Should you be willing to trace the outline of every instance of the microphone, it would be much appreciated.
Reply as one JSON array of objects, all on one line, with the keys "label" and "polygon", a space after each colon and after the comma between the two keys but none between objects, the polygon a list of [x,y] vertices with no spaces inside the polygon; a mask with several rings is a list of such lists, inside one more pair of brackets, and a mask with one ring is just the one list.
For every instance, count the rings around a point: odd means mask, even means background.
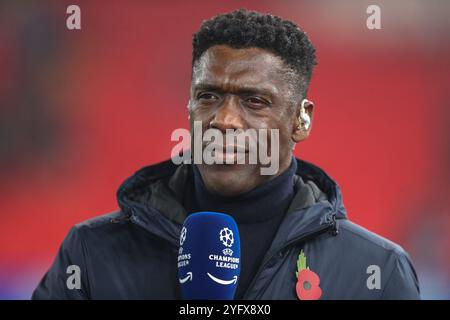
[{"label": "microphone", "polygon": [[199,212],[189,215],[185,220],[181,231],[178,258],[178,275],[183,299],[192,300],[233,300],[235,294],[240,273],[240,242],[238,229],[235,221],[230,215],[214,212]]}]

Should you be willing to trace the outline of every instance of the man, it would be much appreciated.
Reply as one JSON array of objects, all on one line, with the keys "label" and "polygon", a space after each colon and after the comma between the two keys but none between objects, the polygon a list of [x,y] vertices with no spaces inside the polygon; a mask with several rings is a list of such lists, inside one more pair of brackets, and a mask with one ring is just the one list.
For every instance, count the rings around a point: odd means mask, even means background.
[{"label": "man", "polygon": [[[305,99],[315,60],[315,49],[305,33],[292,23],[274,16],[243,10],[233,12],[217,16],[203,23],[193,39],[193,62],[189,109],[191,129],[195,121],[200,121],[202,128],[221,132],[254,129],[278,129],[278,141],[268,141],[268,148],[272,150],[277,143],[278,171],[272,175],[261,175],[262,164],[175,164],[170,160],[138,171],[121,185],[117,193],[120,211],[92,219],[73,227],[63,242],[55,261],[33,294],[33,299],[181,299],[176,263],[181,225],[189,213],[201,211],[227,212],[237,221],[241,240],[241,273],[236,294],[236,299],[419,299],[419,290],[417,276],[408,256],[401,247],[366,230],[347,219],[339,187],[323,170],[307,162],[292,157],[293,146],[309,136],[313,114],[313,103]],[[68,287],[67,267],[79,266],[80,283]],[[225,150],[216,150],[223,158],[236,157],[236,153]]]}]

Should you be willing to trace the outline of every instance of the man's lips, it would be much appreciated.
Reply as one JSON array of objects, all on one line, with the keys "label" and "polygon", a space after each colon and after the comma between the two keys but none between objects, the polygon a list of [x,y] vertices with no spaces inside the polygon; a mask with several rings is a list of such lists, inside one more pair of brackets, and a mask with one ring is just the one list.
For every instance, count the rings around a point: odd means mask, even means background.
[{"label": "man's lips", "polygon": [[[224,164],[230,164],[237,163],[238,159],[242,159],[248,154],[248,150],[244,147],[239,145],[220,145],[212,143],[203,146],[212,152],[212,155],[216,158],[222,159]],[[230,150],[230,152],[227,151]]]},{"label": "man's lips", "polygon": [[[209,150],[214,150],[221,153],[226,154],[231,153],[229,154],[240,153],[248,153],[248,151],[246,147],[239,145],[226,145],[212,144],[208,144],[204,146],[204,148],[208,147]],[[228,151],[229,149],[230,151],[230,152]]]}]

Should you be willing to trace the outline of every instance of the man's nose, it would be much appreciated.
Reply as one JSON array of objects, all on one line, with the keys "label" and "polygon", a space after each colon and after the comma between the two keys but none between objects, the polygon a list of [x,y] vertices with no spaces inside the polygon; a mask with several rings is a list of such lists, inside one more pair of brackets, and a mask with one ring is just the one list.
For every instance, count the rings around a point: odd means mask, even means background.
[{"label": "man's nose", "polygon": [[220,130],[224,133],[228,129],[233,129],[235,130],[240,129],[244,129],[242,111],[239,101],[239,97],[232,95],[227,95],[221,104],[216,111],[213,119],[210,123],[210,127]]}]

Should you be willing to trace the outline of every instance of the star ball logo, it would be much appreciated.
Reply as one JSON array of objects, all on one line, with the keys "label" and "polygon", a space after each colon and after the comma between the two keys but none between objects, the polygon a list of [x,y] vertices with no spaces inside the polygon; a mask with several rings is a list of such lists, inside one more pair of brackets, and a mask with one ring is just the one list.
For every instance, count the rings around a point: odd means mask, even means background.
[{"label": "star ball logo", "polygon": [[231,247],[234,243],[234,236],[232,230],[231,230],[227,228],[223,228],[222,230],[221,228],[219,235],[219,239],[226,248],[222,250],[222,253],[226,256],[232,256],[233,254],[233,250],[228,247]]},{"label": "star ball logo", "polygon": [[223,228],[220,232],[220,240],[223,244],[223,245],[227,247],[231,247],[232,246],[234,242],[234,238],[232,230],[231,230],[227,228]]},{"label": "star ball logo", "polygon": [[187,230],[186,227],[183,227],[181,233],[180,237],[180,241],[179,245],[182,246],[184,243],[186,239]]}]

